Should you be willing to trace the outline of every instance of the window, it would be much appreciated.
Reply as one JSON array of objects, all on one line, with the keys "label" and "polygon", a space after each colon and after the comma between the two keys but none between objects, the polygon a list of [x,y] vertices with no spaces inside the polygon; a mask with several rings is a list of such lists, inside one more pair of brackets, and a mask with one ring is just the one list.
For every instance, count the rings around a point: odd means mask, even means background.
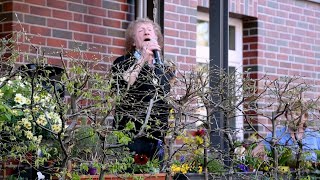
[{"label": "window", "polygon": [[[229,18],[229,47],[228,56],[229,72],[238,71],[236,72],[242,73],[242,63],[243,59],[242,54],[243,53],[242,46],[242,21],[239,19]],[[208,66],[209,62],[209,13],[198,12],[197,36],[197,50],[196,48],[197,62],[198,66]],[[235,110],[235,114],[236,118],[230,123],[231,127],[240,130],[236,137],[240,140],[243,140],[243,130],[242,132],[243,124],[243,117],[239,116],[240,112]],[[203,116],[205,113],[203,109],[198,113]],[[240,92],[234,92],[237,93],[242,93]],[[237,84],[237,82],[234,83]]]}]

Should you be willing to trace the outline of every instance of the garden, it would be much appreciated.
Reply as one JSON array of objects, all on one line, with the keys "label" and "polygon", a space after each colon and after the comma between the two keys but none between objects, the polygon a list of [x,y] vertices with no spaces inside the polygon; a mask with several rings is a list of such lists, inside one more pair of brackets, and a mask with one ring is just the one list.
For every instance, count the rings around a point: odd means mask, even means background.
[{"label": "garden", "polygon": [[[106,63],[106,59],[87,59],[79,49],[71,51],[63,50],[57,53],[60,58],[59,66],[48,63],[47,54],[39,47],[29,44],[35,53],[24,52],[19,49],[20,41],[26,34],[19,32],[1,40],[0,54],[1,60],[0,95],[0,155],[5,179],[142,179],[254,179],[318,179],[320,166],[320,137],[318,130],[318,97],[308,97],[308,91],[315,91],[303,77],[281,77],[271,79],[266,75],[258,79],[250,79],[250,70],[242,73],[225,71],[218,68],[195,67],[187,71],[180,71],[171,64],[175,72],[175,80],[172,84],[172,91],[162,98],[169,102],[170,110],[168,129],[159,129],[166,133],[163,160],[148,158],[143,154],[134,154],[126,148],[137,136],[131,133],[135,128],[134,123],[127,123],[125,128],[119,131],[112,127],[114,107],[122,100],[126,93],[119,93],[115,87],[112,73]],[[293,143],[283,142],[278,130],[289,127],[292,131]],[[146,123],[139,131],[139,136],[150,137],[151,127]],[[310,137],[306,143],[300,134],[300,128],[304,128]],[[218,133],[224,145],[218,144],[212,137]],[[235,124],[239,118],[245,125],[239,129]],[[305,148],[310,141],[319,147]],[[217,123],[222,116],[223,126]],[[268,134],[260,132],[264,127]],[[246,138],[241,138],[239,134],[245,134]],[[20,63],[22,57],[27,63]],[[152,105],[146,111],[151,111]]]}]

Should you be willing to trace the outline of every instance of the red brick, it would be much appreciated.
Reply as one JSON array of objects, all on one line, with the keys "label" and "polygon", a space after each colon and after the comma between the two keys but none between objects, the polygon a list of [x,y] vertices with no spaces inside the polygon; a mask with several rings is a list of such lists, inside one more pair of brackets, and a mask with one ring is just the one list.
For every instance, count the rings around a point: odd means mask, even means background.
[{"label": "red brick", "polygon": [[66,1],[54,0],[48,0],[47,2],[47,6],[50,7],[60,9],[65,9],[63,10],[67,9],[67,3]]},{"label": "red brick", "polygon": [[243,53],[243,57],[257,57],[258,53],[257,51],[251,51],[249,52],[245,52]]},{"label": "red brick", "polygon": [[165,29],[164,32],[165,35],[168,36],[178,37],[179,33],[179,31],[177,30]]},{"label": "red brick", "polygon": [[[61,59],[55,58],[48,58],[47,60],[48,64],[58,66],[59,67],[63,67],[63,63],[62,63]],[[67,62],[64,63],[67,64]]]},{"label": "red brick", "polygon": [[90,15],[94,15],[106,17],[106,12],[107,14],[106,9],[99,8],[93,7],[88,7],[88,10]]},{"label": "red brick", "polygon": [[103,21],[103,25],[106,26],[118,28],[122,27],[121,26],[121,22],[117,20],[108,19],[104,19]]},{"label": "red brick", "polygon": [[69,29],[75,31],[84,32],[88,32],[88,25],[86,24],[74,22],[69,22]]},{"label": "red brick", "polygon": [[34,15],[46,16],[50,17],[51,15],[51,9],[49,8],[45,8],[33,6],[30,6],[30,13]]},{"label": "red brick", "polygon": [[45,36],[51,36],[51,28],[42,27],[36,26],[30,26],[30,32],[33,34]]},{"label": "red brick", "polygon": [[93,42],[96,43],[100,44],[111,45],[111,43],[112,39],[108,37],[104,36],[95,36],[97,35],[93,36]]},{"label": "red brick", "polygon": [[84,4],[92,5],[95,6],[102,7],[102,1],[100,0],[83,0]]},{"label": "red brick", "polygon": [[53,10],[52,13],[52,17],[53,17],[65,20],[72,20],[72,13],[71,13],[67,11]]},{"label": "red brick", "polygon": [[122,55],[124,52],[124,48],[113,47],[109,47],[108,49],[108,53],[116,55]]},{"label": "red brick", "polygon": [[92,33],[97,34],[106,35],[106,28],[105,27],[93,26],[89,26],[89,32]]},{"label": "red brick", "polygon": [[113,42],[112,40],[113,43],[112,44],[117,46],[121,46],[124,47],[125,45],[125,40],[123,39],[119,39],[113,38]]},{"label": "red brick", "polygon": [[27,3],[39,5],[45,6],[45,4],[46,0],[25,0],[25,3]]},{"label": "red brick", "polygon": [[108,13],[108,17],[122,20],[127,18],[125,18],[125,13],[121,12],[113,11],[109,10]]},{"label": "red brick", "polygon": [[14,23],[11,22],[3,24],[4,28],[3,26],[3,30],[4,32],[11,31],[13,28],[13,24]]},{"label": "red brick", "polygon": [[268,65],[268,66],[279,67],[279,62],[276,60],[269,60],[267,61]]},{"label": "red brick", "polygon": [[92,42],[92,35],[90,34],[76,33],[74,33],[74,39],[78,41]]},{"label": "red brick", "polygon": [[121,11],[128,12],[128,8],[129,9],[127,4],[121,4]]},{"label": "red brick", "polygon": [[255,35],[254,37],[244,37],[243,39],[243,43],[256,42],[257,42],[257,38],[258,39]]},{"label": "red brick", "polygon": [[30,37],[30,42],[33,44],[42,45],[46,45],[46,38],[45,38],[41,36],[32,36],[34,37]]},{"label": "red brick", "polygon": [[74,13],[73,16],[73,20],[76,21],[83,22],[83,14]]},{"label": "red brick", "polygon": [[13,9],[13,3],[11,2],[7,2],[2,4],[3,11],[12,11]]},{"label": "red brick", "polygon": [[93,16],[84,15],[83,18],[85,23],[91,24],[102,25],[102,18],[101,17]]},{"label": "red brick", "polygon": [[83,53],[83,55],[84,59],[89,60],[100,60],[101,58],[101,54],[99,53],[94,53],[87,52]]},{"label": "red brick", "polygon": [[179,53],[179,48],[175,46],[176,47],[172,46],[165,46],[164,49],[165,52],[172,53]]},{"label": "red brick", "polygon": [[180,31],[179,34],[180,34],[179,37],[183,39],[189,39],[190,37],[188,32]]},{"label": "red brick", "polygon": [[51,38],[47,38],[47,44],[48,46],[57,47],[67,47],[67,43],[66,40],[58,39]]},{"label": "red brick", "polygon": [[25,13],[29,13],[30,11],[30,6],[27,4],[15,2],[13,5],[13,11],[21,12]]},{"label": "red brick", "polygon": [[91,52],[98,52],[103,53],[107,52],[107,50],[106,46],[102,45],[93,44],[89,44],[89,46],[88,50]]},{"label": "red brick", "polygon": [[66,21],[54,19],[47,19],[47,25],[50,27],[56,28],[67,29],[68,25],[68,23]]},{"label": "red brick", "polygon": [[288,55],[286,54],[277,54],[277,59],[282,60],[288,60]]}]

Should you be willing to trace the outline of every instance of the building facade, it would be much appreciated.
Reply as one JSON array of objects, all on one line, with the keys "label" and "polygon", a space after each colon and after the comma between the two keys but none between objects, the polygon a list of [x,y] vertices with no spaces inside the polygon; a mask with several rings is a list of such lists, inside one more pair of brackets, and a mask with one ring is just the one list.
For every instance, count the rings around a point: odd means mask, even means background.
[{"label": "building facade", "polygon": [[[314,87],[314,91],[307,95],[311,98],[316,97],[320,91],[320,3],[316,0],[228,0],[229,18],[229,65],[242,71],[250,68],[250,76],[257,79],[267,74],[271,78],[296,75],[303,76]],[[45,54],[49,64],[61,65],[61,58],[60,53],[63,48],[63,55],[69,58],[77,55],[72,49],[83,51],[82,57],[93,60],[98,59],[103,61],[97,71],[107,71],[115,58],[125,52],[124,46],[125,42],[124,35],[128,25],[136,16],[136,1],[128,0],[113,1],[109,0],[1,0],[0,5],[0,34],[1,38],[15,31],[23,31],[29,40],[22,39],[18,46],[19,50],[32,56],[38,53]],[[209,58],[209,42],[210,37],[208,29],[209,13],[209,0],[165,0],[160,2],[163,8],[164,57],[173,60],[179,70],[186,71],[200,63],[206,63]],[[262,132],[266,131],[265,127],[257,123],[257,129]],[[264,119],[258,120],[267,127],[271,123]],[[22,57],[20,63],[27,63],[26,59]],[[241,119],[235,123],[242,127]],[[33,47],[28,46],[32,43]]]}]

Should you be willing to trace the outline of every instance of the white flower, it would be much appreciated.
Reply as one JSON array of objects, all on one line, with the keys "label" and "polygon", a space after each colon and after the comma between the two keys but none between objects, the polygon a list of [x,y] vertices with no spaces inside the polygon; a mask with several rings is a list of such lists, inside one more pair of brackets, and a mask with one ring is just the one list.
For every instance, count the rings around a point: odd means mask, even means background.
[{"label": "white flower", "polygon": [[197,126],[195,127],[198,127],[202,125],[203,123],[203,121],[196,121],[195,125]]},{"label": "white flower", "polygon": [[30,131],[24,131],[25,133],[25,137],[26,135],[27,139],[32,140],[33,138],[33,133]]},{"label": "white flower", "polygon": [[31,113],[30,112],[30,109],[24,109],[23,112],[27,114]]},{"label": "white flower", "polygon": [[47,121],[44,115],[40,115],[36,121],[37,123],[38,124],[42,126],[45,126],[47,123]]},{"label": "white flower", "polygon": [[14,128],[15,131],[20,131],[21,127],[20,125],[16,125]]},{"label": "white flower", "polygon": [[26,129],[30,130],[32,127],[32,125],[30,121],[26,118],[22,118],[21,121],[22,124]]},{"label": "white flower", "polygon": [[56,133],[60,132],[61,129],[61,125],[57,124],[53,124],[52,126],[52,130]]},{"label": "white flower", "polygon": [[240,147],[235,148],[234,152],[236,156],[238,159],[239,160],[244,160],[245,158],[245,153],[246,149],[242,146]]},{"label": "white flower", "polygon": [[18,93],[15,95],[14,101],[20,104],[21,105],[25,104],[26,103],[26,99],[22,94]]},{"label": "white flower", "polygon": [[31,104],[31,100],[28,98],[25,99],[25,104],[30,105]]},{"label": "white flower", "polygon": [[1,79],[0,77],[0,82],[4,82],[6,79],[6,77],[2,77]]},{"label": "white flower", "polygon": [[12,141],[16,140],[16,137],[14,136],[10,136],[10,140]]},{"label": "white flower", "polygon": [[41,172],[37,172],[38,179],[40,180],[44,180],[45,178],[45,177]]},{"label": "white flower", "polygon": [[34,102],[37,103],[40,101],[40,97],[36,95],[34,97]]}]

